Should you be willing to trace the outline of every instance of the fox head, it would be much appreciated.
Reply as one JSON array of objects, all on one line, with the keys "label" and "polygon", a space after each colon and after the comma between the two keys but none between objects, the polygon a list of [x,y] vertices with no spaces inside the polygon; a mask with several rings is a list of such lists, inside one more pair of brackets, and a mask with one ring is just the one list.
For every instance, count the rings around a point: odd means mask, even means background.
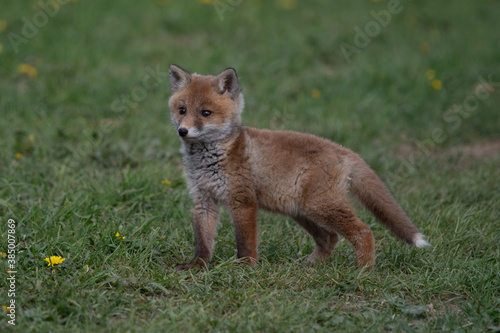
[{"label": "fox head", "polygon": [[233,68],[228,68],[216,76],[206,76],[190,73],[176,65],[170,65],[169,72],[172,94],[169,100],[169,107],[171,111],[171,118],[181,138],[188,142],[207,142],[220,140],[228,136],[234,128],[241,126],[241,112],[243,111],[244,101],[239,84],[236,72]]}]

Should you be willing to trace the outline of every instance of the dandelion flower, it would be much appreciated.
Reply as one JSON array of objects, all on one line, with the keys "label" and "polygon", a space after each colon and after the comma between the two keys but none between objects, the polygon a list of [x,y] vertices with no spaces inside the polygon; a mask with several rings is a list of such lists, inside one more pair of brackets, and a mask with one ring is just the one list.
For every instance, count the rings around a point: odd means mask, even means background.
[{"label": "dandelion flower", "polygon": [[30,65],[26,64],[22,64],[18,66],[18,72],[21,74],[25,74],[29,76],[30,77],[35,77],[37,74],[37,69]]},{"label": "dandelion flower", "polygon": [[17,161],[18,160],[22,158],[24,156],[20,153],[16,153],[14,157]]},{"label": "dandelion flower", "polygon": [[7,26],[7,22],[4,20],[0,20],[0,32],[2,32],[6,30]]},{"label": "dandelion flower", "polygon": [[1,252],[0,255],[5,258],[6,256],[7,258],[7,254],[3,252]]},{"label": "dandelion flower", "polygon": [[48,262],[48,266],[52,266],[60,264],[66,260],[66,259],[59,256],[53,256],[43,259]]},{"label": "dandelion flower", "polygon": [[171,184],[172,183],[168,180],[163,180],[162,179],[161,184],[165,186],[170,186]]},{"label": "dandelion flower", "polygon": [[316,89],[312,89],[311,93],[311,97],[315,99],[319,98],[321,95],[321,94],[320,90]]},{"label": "dandelion flower", "polygon": [[430,69],[426,71],[425,75],[426,77],[429,81],[434,79],[435,78],[435,74],[436,74],[435,70],[431,69]]},{"label": "dandelion flower", "polygon": [[122,235],[118,232],[115,234],[115,236],[118,240],[122,240],[126,238],[126,237]]},{"label": "dandelion flower", "polygon": [[281,9],[287,10],[291,10],[296,8],[297,4],[296,0],[279,0],[278,5]]},{"label": "dandelion flower", "polygon": [[3,311],[7,312],[8,313],[12,312],[11,311],[11,308],[5,305],[2,306]]},{"label": "dandelion flower", "polygon": [[431,85],[434,90],[438,90],[442,89],[442,81],[438,79],[434,79],[431,84]]},{"label": "dandelion flower", "polygon": [[429,43],[425,42],[424,42],[420,44],[420,48],[421,52],[426,54],[430,52],[430,47]]}]

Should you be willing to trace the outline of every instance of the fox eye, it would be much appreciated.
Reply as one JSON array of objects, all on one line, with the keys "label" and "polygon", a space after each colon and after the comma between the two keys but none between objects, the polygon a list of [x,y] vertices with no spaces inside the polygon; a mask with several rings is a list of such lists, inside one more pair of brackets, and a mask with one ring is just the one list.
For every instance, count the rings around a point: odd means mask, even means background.
[{"label": "fox eye", "polygon": [[211,111],[207,110],[203,110],[202,112],[202,116],[205,117],[209,117],[212,113]]},{"label": "fox eye", "polygon": [[179,114],[184,115],[186,113],[186,109],[184,107],[180,107],[179,110]]}]

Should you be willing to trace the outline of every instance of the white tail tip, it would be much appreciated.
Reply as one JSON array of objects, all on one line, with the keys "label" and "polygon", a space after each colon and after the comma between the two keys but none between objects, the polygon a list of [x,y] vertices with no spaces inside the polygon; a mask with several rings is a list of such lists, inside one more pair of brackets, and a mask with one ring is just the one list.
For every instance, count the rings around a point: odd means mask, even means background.
[{"label": "white tail tip", "polygon": [[414,245],[419,248],[431,246],[431,244],[427,242],[424,238],[425,237],[423,234],[419,233],[415,236],[414,241]]}]

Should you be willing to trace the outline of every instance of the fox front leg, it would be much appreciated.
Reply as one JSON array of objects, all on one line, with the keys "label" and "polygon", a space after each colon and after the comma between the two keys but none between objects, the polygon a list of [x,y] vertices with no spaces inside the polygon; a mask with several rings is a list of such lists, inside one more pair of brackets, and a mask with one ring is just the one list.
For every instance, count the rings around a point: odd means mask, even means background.
[{"label": "fox front leg", "polygon": [[257,203],[251,201],[243,203],[241,201],[231,206],[231,214],[235,231],[237,250],[237,255],[238,259],[243,259],[244,262],[251,266],[253,266],[258,260],[257,243],[258,245],[258,232],[257,223],[258,207]]},{"label": "fox front leg", "polygon": [[195,237],[195,242],[194,257],[188,264],[177,267],[175,270],[182,271],[194,268],[203,268],[207,267],[213,255],[214,243],[219,215],[219,207],[214,201],[197,201],[195,205],[193,213],[193,225]]}]

